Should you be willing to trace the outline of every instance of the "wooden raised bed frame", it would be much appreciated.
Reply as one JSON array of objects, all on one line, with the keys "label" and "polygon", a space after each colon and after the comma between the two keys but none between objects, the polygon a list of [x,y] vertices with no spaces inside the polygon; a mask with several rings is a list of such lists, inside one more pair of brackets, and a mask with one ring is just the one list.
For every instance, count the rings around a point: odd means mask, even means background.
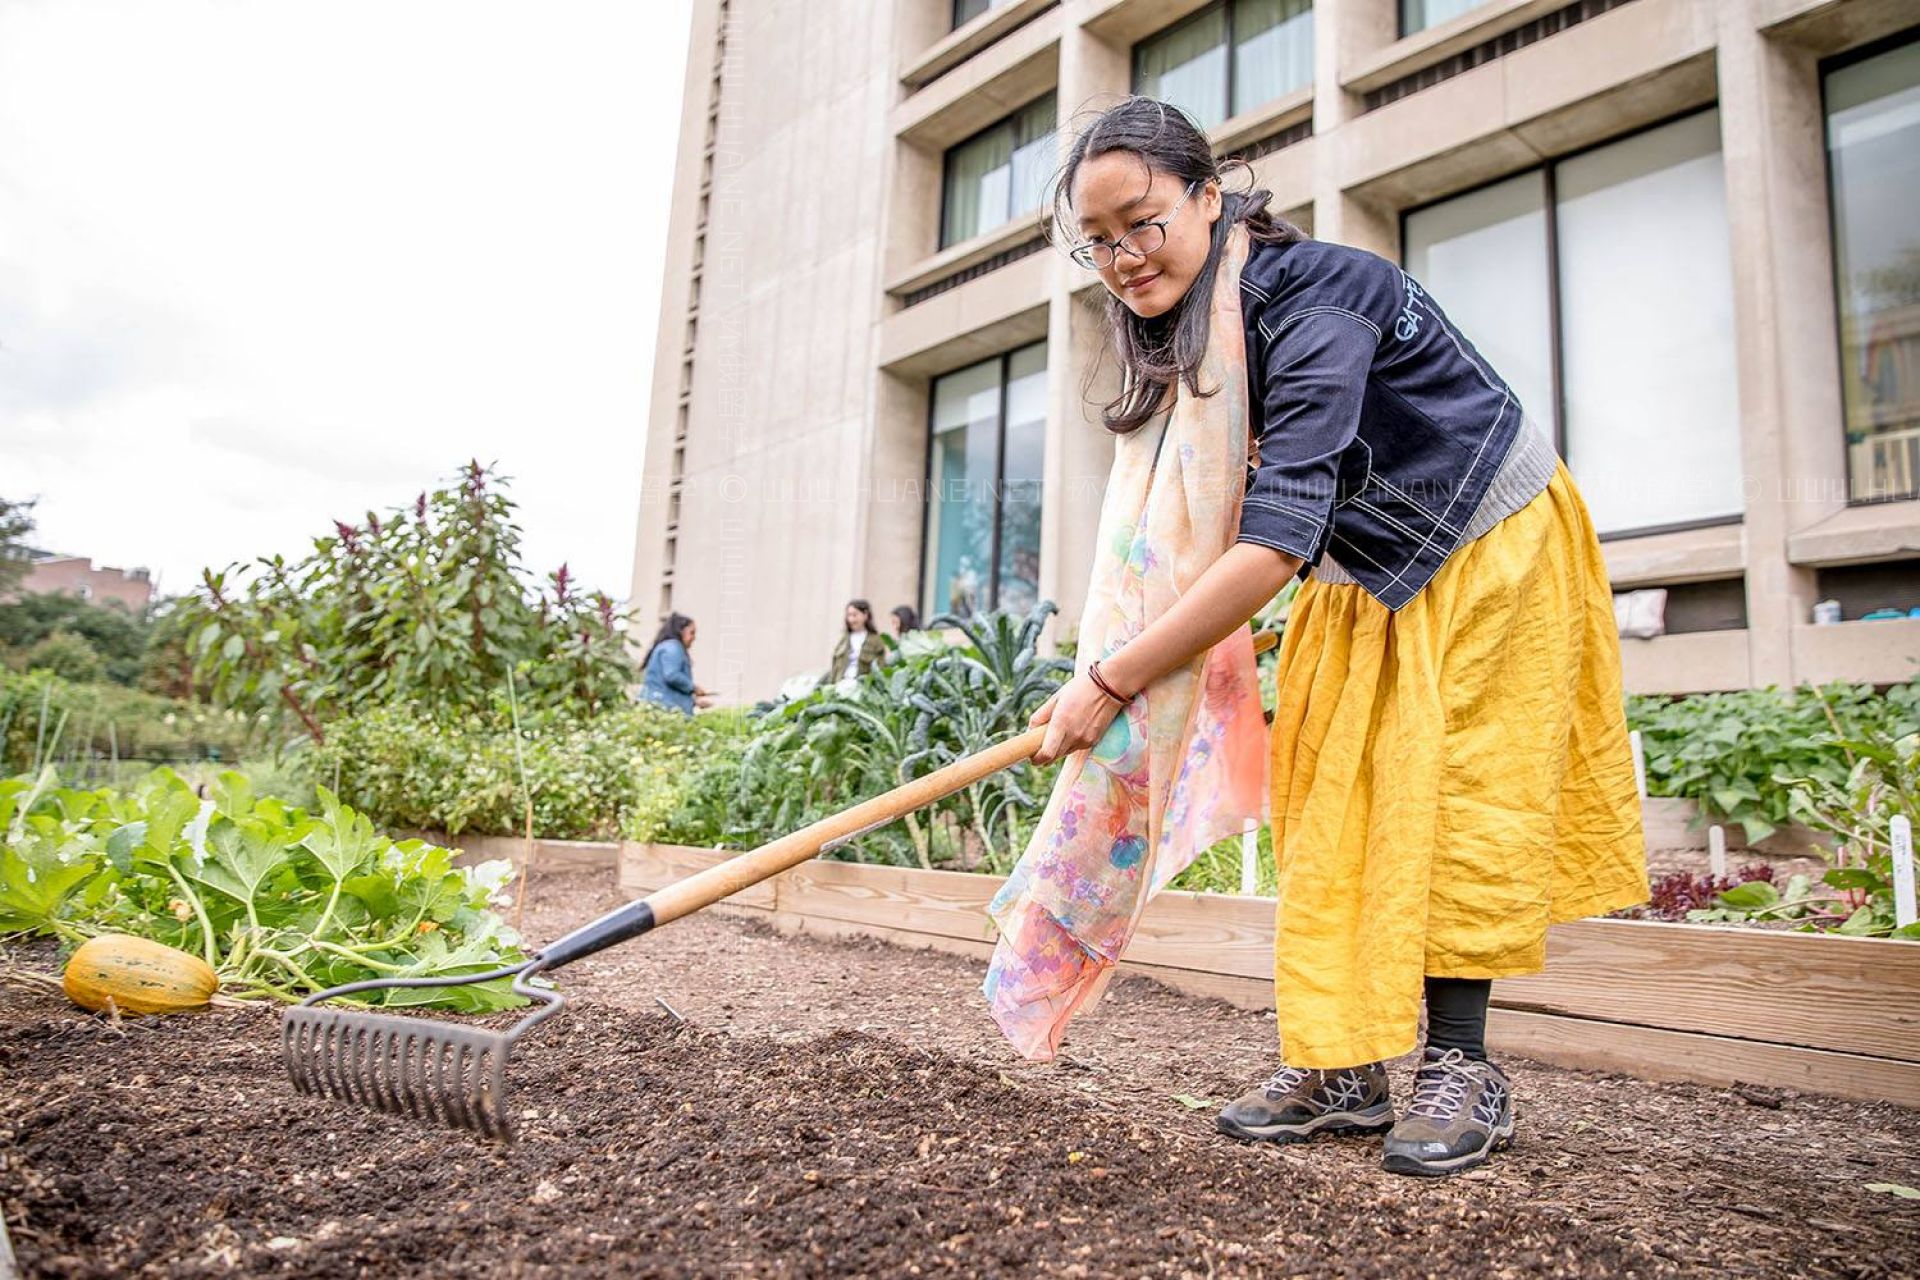
[{"label": "wooden raised bed frame", "polygon": [[[1551,928],[1545,974],[1496,982],[1488,1036],[1492,1047],[1549,1063],[1721,1086],[1742,1082],[1920,1106],[1920,944],[1656,922],[1589,920]],[[867,936],[986,959],[995,934],[985,909],[1000,882],[995,877],[815,860],[736,895],[717,909],[753,915],[784,931],[830,937]],[[1270,1008],[1274,900],[1266,898],[1167,891],[1153,901],[1121,967],[1192,993],[1221,998],[1248,1009]],[[628,842],[618,854],[621,889],[637,897],[728,857],[723,851]]]}]

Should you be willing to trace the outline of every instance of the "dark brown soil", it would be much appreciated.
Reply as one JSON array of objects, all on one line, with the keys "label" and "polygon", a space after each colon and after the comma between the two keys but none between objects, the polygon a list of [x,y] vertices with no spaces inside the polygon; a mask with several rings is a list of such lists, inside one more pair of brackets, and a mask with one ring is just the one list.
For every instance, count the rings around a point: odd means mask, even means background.
[{"label": "dark brown soil", "polygon": [[[1521,1115],[1517,1147],[1484,1170],[1436,1184],[1381,1173],[1377,1144],[1351,1138],[1292,1148],[1240,1146],[1212,1133],[1212,1106],[1271,1070],[1270,1020],[1135,979],[1119,982],[1051,1068],[1019,1063],[983,1016],[977,960],[793,937],[740,921],[701,916],[569,970],[575,1008],[522,1044],[512,1074],[522,1140],[513,1148],[293,1095],[280,1069],[273,1014],[248,1009],[111,1026],[72,1009],[53,991],[0,988],[0,1205],[27,1275],[391,1275],[422,1271],[488,1275],[1639,1275],[1908,1275],[1920,1250],[1920,1203],[1865,1190],[1868,1182],[1919,1182],[1920,1115],[1890,1106],[1642,1083],[1511,1062]],[[570,875],[539,880],[527,931],[550,937],[615,901],[607,875]]]}]

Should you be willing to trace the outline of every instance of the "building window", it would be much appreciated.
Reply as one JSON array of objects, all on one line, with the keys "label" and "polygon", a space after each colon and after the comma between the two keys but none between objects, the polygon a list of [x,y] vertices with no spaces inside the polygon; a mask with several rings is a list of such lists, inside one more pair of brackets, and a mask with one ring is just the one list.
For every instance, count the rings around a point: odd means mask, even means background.
[{"label": "building window", "polygon": [[1189,113],[1203,129],[1211,129],[1225,120],[1312,84],[1314,55],[1313,12],[1310,0],[1221,0],[1134,47],[1134,92],[1168,102]]},{"label": "building window", "polygon": [[1024,613],[1037,603],[1046,408],[1046,344],[1041,341],[935,379],[933,384],[929,460],[929,498],[923,567],[923,617],[951,613],[963,616],[998,608]]},{"label": "building window", "polygon": [[1825,86],[1834,255],[1850,497],[1857,501],[1920,496],[1920,218],[1920,41],[1829,71]]},{"label": "building window", "polygon": [[1407,268],[1515,391],[1530,417],[1552,430],[1601,533],[1616,535],[1739,517],[1743,504],[1730,259],[1717,111],[1709,109],[1407,215],[1403,238]]},{"label": "building window", "polygon": [[952,8],[952,28],[957,29],[984,13],[1012,2],[1012,0],[954,0]]},{"label": "building window", "polygon": [[1400,36],[1404,38],[1449,21],[1479,6],[1486,0],[1400,0]]},{"label": "building window", "polygon": [[1039,206],[1053,157],[1056,98],[1051,92],[946,152],[940,248],[957,243],[992,229]]}]

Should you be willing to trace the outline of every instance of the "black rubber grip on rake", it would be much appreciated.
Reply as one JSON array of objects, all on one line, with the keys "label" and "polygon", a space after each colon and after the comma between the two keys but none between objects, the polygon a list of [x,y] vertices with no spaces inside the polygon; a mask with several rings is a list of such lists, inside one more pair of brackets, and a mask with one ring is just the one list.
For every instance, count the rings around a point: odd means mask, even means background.
[{"label": "black rubber grip on rake", "polygon": [[543,971],[558,968],[578,959],[645,933],[655,927],[654,911],[645,899],[624,905],[558,939],[539,953],[537,967]]}]

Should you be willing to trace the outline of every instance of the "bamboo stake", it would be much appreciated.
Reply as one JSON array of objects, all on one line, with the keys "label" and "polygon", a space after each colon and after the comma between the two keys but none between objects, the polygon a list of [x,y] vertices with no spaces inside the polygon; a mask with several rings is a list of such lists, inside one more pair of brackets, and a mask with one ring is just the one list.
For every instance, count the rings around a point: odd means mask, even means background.
[{"label": "bamboo stake", "polygon": [[517,696],[512,667],[506,670],[517,768],[520,780],[524,807],[524,842],[519,876],[520,886],[515,898],[515,931],[521,930],[526,900],[530,889],[530,875],[536,855],[536,847],[533,834],[533,808],[531,800],[531,789],[528,783],[521,738],[522,734],[517,708]]}]

